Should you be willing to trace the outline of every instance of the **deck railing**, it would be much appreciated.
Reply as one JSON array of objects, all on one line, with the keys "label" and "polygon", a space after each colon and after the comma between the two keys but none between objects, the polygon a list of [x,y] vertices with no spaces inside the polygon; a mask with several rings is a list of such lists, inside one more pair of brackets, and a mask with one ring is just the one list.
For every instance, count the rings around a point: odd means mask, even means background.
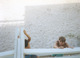
[{"label": "deck railing", "polygon": [[[41,56],[45,56],[55,54],[79,54],[80,52],[80,47],[76,47],[72,49],[72,48],[56,49],[52,48],[54,49],[25,49],[24,44],[25,46],[24,41],[25,40],[24,37],[23,29],[25,28],[21,28],[19,31],[18,27],[15,33],[16,37],[15,35],[15,43],[14,47],[15,49],[11,51],[1,52],[0,54],[0,58],[24,58],[25,55],[27,54]],[[22,36],[19,38],[17,38],[18,35]],[[7,57],[9,56],[11,56],[12,54],[12,57]],[[5,56],[6,56],[6,57],[5,57]]]}]

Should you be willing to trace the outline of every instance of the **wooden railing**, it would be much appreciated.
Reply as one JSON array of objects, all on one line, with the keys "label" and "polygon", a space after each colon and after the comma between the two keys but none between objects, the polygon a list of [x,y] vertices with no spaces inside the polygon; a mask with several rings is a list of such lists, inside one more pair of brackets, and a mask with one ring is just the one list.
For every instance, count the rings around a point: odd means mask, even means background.
[{"label": "wooden railing", "polygon": [[[55,54],[75,54],[80,53],[80,47],[76,47],[72,49],[71,48],[59,49],[53,49],[55,48],[49,49],[25,49],[24,44],[25,46],[24,41],[25,40],[24,37],[23,30],[24,28],[19,29],[21,30],[18,29],[16,30],[15,35],[16,35],[15,38],[15,43],[14,47],[15,49],[11,51],[1,52],[0,54],[0,58],[6,58],[3,56],[8,56],[14,55],[12,57],[15,58],[25,58],[23,57],[27,54],[41,56],[45,56]],[[17,38],[18,35],[22,36],[19,38]],[[7,57],[9,58],[11,58],[9,57]]]}]

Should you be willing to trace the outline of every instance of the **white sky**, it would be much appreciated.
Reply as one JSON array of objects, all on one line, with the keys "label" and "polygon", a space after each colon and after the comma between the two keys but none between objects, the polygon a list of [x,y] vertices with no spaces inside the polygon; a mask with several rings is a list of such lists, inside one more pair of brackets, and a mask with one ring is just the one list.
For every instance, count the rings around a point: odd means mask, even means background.
[{"label": "white sky", "polygon": [[80,3],[80,0],[0,0],[0,22],[7,21],[21,20],[24,20],[24,16],[25,12],[24,14],[25,10],[25,6],[32,6],[45,5],[56,4],[60,4],[73,3]]}]

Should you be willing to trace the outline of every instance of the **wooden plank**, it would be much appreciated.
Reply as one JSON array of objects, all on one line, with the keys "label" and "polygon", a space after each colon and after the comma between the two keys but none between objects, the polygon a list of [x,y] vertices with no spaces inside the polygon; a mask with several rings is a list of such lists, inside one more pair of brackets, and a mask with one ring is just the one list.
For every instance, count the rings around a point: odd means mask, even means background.
[{"label": "wooden plank", "polygon": [[9,55],[7,56],[0,56],[0,58],[14,58],[14,55]]},{"label": "wooden plank", "polygon": [[51,49],[24,49],[24,53],[26,54],[30,54],[34,55],[34,54],[39,56],[43,56],[55,54],[73,54],[80,53],[80,47],[76,47],[72,49],[71,48],[59,49],[53,49],[55,48]]},{"label": "wooden plank", "polygon": [[21,51],[21,55],[20,53],[21,57],[22,58],[24,58],[24,44],[25,46],[24,41],[24,33],[23,32],[24,28],[21,28],[21,40],[20,38],[21,44],[20,43],[21,47],[20,45]]},{"label": "wooden plank", "polygon": [[17,54],[18,50],[17,52],[18,48],[17,50],[18,43],[18,39],[19,33],[19,28],[16,28],[15,33],[15,37],[14,48],[14,58],[17,58]]},{"label": "wooden plank", "polygon": [[0,56],[6,56],[13,55],[14,54],[14,50],[11,51],[1,52],[0,51]]},{"label": "wooden plank", "polygon": [[[21,47],[20,49],[21,45],[20,46],[21,42],[20,39],[22,38],[20,37],[16,40],[18,40],[17,43],[17,55],[16,53],[17,57],[17,58],[21,58],[20,52],[21,54]],[[19,27],[18,31],[18,35],[21,36],[21,29]]]},{"label": "wooden plank", "polygon": [[21,52],[20,47],[20,39],[18,39],[18,43],[17,54],[17,58],[21,58],[20,55]]}]

